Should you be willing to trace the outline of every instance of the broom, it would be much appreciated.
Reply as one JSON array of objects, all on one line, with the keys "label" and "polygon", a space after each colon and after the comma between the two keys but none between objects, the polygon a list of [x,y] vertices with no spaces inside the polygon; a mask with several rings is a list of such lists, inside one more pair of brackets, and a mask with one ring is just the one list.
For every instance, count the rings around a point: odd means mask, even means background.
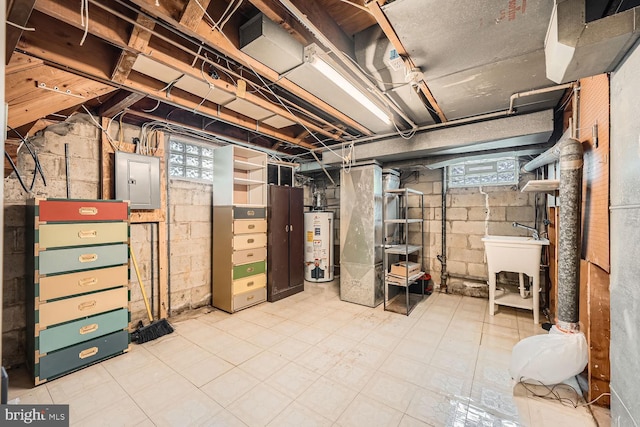
[{"label": "broom", "polygon": [[161,319],[155,322],[153,321],[153,317],[150,308],[145,289],[143,285],[137,263],[133,251],[129,245],[129,250],[143,298],[150,323],[148,326],[143,326],[142,321],[139,321],[137,328],[131,335],[131,340],[139,344],[154,340],[160,337],[174,332],[173,328],[165,318]]}]

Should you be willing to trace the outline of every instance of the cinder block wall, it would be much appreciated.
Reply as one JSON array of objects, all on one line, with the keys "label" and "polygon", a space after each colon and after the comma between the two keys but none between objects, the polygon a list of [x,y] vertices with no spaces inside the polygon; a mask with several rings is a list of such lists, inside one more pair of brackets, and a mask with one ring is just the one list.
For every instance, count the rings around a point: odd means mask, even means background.
[{"label": "cinder block wall", "polygon": [[[485,195],[481,194],[480,187],[448,189],[446,198],[447,270],[452,275],[476,277],[482,281],[471,281],[456,277],[450,277],[448,285],[456,292],[478,296],[488,296],[488,288],[486,284],[488,277],[483,244],[481,239],[485,234],[485,221],[487,213]],[[441,281],[441,264],[436,257],[442,253],[442,170],[421,169],[417,171],[403,171],[401,177],[401,187],[408,187],[424,193],[424,234],[425,248],[422,262],[424,270],[431,274],[433,282],[439,286]],[[519,186],[482,187],[487,194],[490,213],[487,224],[489,235],[502,235],[527,236],[527,231],[511,226],[514,221],[534,227],[536,197],[534,193],[523,193],[519,190],[532,178],[533,174],[525,174],[521,177]],[[337,185],[331,184],[324,174],[313,175],[314,182],[325,185],[328,204],[339,204],[339,171],[330,171]],[[420,214],[416,198],[410,198],[409,216],[416,219]],[[420,232],[410,234],[411,244],[421,244]],[[306,186],[306,203],[311,204],[311,187]],[[335,234],[339,236],[340,220],[336,220]],[[419,231],[418,226],[412,225],[411,231]],[[538,196],[540,204],[543,203],[542,196]],[[337,237],[335,245],[340,245]]]},{"label": "cinder block wall", "polygon": [[[26,201],[33,197],[45,197],[66,198],[64,143],[69,143],[71,197],[78,199],[97,199],[100,194],[100,132],[86,115],[75,115],[66,122],[47,128],[31,140],[36,150],[47,181],[46,188],[38,175],[33,194],[27,194],[22,189],[14,173],[5,179],[4,211],[5,215],[4,270],[3,286],[4,296],[2,327],[3,351],[3,365],[9,367],[21,364],[25,359],[25,288],[32,285],[26,281],[26,258],[31,250],[25,246]],[[171,307],[172,314],[209,304],[211,296],[211,213],[212,185],[171,179],[168,188],[170,207],[169,211]],[[154,307],[158,310],[158,250],[151,251],[151,241],[157,249],[158,227],[154,224],[132,224],[130,240],[147,294],[151,296],[153,278]],[[144,304],[132,264],[130,287],[131,293],[132,326],[140,320],[148,324]],[[26,148],[21,148],[17,165],[28,187],[33,177],[34,163]],[[131,138],[139,136],[140,128],[125,125],[123,141],[131,142]],[[117,139],[118,127],[115,121],[109,131],[112,137]]]}]

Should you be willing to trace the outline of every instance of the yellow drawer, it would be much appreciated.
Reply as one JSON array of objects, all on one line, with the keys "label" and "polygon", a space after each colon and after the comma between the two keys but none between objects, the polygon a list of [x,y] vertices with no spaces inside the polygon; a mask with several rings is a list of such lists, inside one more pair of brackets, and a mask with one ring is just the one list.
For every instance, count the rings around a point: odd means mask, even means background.
[{"label": "yellow drawer", "polygon": [[81,223],[59,224],[44,224],[40,225],[38,243],[41,250],[48,248],[75,246],[95,245],[100,244],[126,242],[128,241],[128,224],[125,222],[112,222],[110,223]]},{"label": "yellow drawer", "polygon": [[239,279],[233,281],[233,294],[236,295],[245,292],[251,291],[266,286],[266,274],[261,274],[257,275]]},{"label": "yellow drawer", "polygon": [[236,295],[233,296],[233,312],[259,303],[266,301],[266,286],[258,289]]},{"label": "yellow drawer", "polygon": [[38,309],[39,320],[35,322],[39,324],[40,330],[53,325],[119,308],[128,308],[128,288],[123,287],[61,300],[40,304]]},{"label": "yellow drawer", "polygon": [[78,294],[86,293],[111,288],[118,286],[127,286],[128,282],[128,269],[126,265],[120,266],[86,271],[68,274],[44,277],[40,279],[40,287],[39,292],[40,302]]},{"label": "yellow drawer", "polygon": [[266,233],[267,229],[267,220],[235,220],[233,223],[233,230],[234,234],[259,233]]},{"label": "yellow drawer", "polygon": [[232,261],[234,265],[244,264],[253,262],[258,261],[266,260],[267,250],[265,246],[260,248],[250,249],[239,251],[234,251],[232,257]]},{"label": "yellow drawer", "polygon": [[233,240],[233,250],[240,250],[257,248],[262,247],[266,247],[267,239],[266,232],[261,234],[250,234],[234,235]]}]

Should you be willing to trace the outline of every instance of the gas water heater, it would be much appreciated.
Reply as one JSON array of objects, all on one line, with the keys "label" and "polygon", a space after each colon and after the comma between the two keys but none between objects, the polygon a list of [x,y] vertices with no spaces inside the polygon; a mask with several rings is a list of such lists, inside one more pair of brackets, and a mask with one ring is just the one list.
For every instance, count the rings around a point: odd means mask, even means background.
[{"label": "gas water heater", "polygon": [[305,244],[305,280],[313,282],[325,282],[332,281],[334,277],[333,252],[334,247],[333,240],[333,212],[321,211],[304,212]]}]

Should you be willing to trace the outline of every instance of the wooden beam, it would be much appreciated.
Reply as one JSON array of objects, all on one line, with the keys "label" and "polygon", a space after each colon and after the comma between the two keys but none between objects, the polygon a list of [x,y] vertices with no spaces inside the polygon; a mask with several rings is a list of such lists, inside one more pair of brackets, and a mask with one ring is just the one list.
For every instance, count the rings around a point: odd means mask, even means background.
[{"label": "wooden beam", "polygon": [[210,0],[189,0],[183,11],[179,23],[183,25],[188,28],[194,29],[204,16],[205,12],[204,11],[209,7]]},{"label": "wooden beam", "polygon": [[[139,14],[136,20],[137,25],[132,28],[131,34],[127,46],[138,52],[142,51],[146,51],[151,37],[151,31],[155,26],[155,22],[144,15]],[[127,50],[123,50],[112,74],[112,80],[116,82],[121,83],[125,81],[132,70],[138,54]]]},{"label": "wooden beam", "polygon": [[[372,14],[404,62],[406,68],[409,70],[416,68],[415,64],[404,47],[402,42],[396,33],[388,19],[380,7],[380,0],[376,1],[369,1],[366,6]],[[438,104],[425,81],[421,80],[419,84],[419,88],[442,122],[446,122],[447,118]]]},{"label": "wooden beam", "polygon": [[[22,27],[26,27],[33,9],[34,8],[35,0],[15,0],[10,3],[10,8],[6,14],[6,21]],[[15,26],[6,24],[5,47],[5,64],[9,64],[11,58],[15,48],[23,32],[23,30]]]},{"label": "wooden beam", "polygon": [[[109,42],[123,50],[113,71],[111,78],[116,83],[124,83],[131,71],[136,59],[139,54],[149,55],[152,59],[187,75],[202,80],[201,70],[176,59],[175,53],[170,51],[171,46],[155,44],[150,49],[149,44],[154,26],[154,22],[145,15],[139,14],[133,29],[128,41],[124,42],[122,36],[122,31],[99,25],[94,25],[92,20],[89,29],[90,33]],[[332,139],[339,140],[339,135],[324,128],[304,118],[299,117],[278,105],[266,99],[261,94],[247,93],[244,98],[250,102],[297,123]],[[38,8],[45,13],[51,13],[55,17],[70,25],[80,29],[80,15],[77,7],[71,9],[70,0],[38,0]],[[235,86],[221,78],[207,81],[216,88],[234,95],[236,90]],[[103,10],[96,6],[96,10]],[[145,32],[144,27],[150,30]],[[62,1],[62,6],[57,3]]]},{"label": "wooden beam", "polygon": [[281,78],[278,73],[239,50],[226,35],[213,28],[204,21],[200,21],[196,29],[190,29],[181,24],[173,18],[172,11],[165,6],[164,2],[160,2],[160,6],[155,6],[155,0],[131,0],[133,3],[168,22],[176,28],[208,45],[237,62],[241,63],[272,82],[276,82],[282,87],[294,95],[313,105],[354,129],[366,135],[373,134],[369,130],[346,115],[298,86],[285,77]]},{"label": "wooden beam", "polygon": [[[149,77],[141,78],[141,74],[135,73],[137,77],[134,81],[130,78],[120,86],[136,92],[148,93],[150,97],[175,105],[179,108],[196,111],[205,116],[214,117],[233,125],[274,138],[297,144],[292,136],[237,113],[219,107],[215,104],[207,101],[200,105],[202,99],[194,95],[184,92],[180,95],[178,90],[169,100],[161,89],[165,84]],[[97,43],[95,38],[86,38],[85,47],[89,44],[92,48],[91,55],[85,55],[81,63],[75,50],[83,51],[72,44],[58,43],[55,37],[51,36],[48,40],[40,40],[33,35],[27,39],[21,41],[21,49],[28,53],[46,61],[71,69],[74,73],[90,77],[99,81],[109,81],[103,71],[104,60],[112,51],[109,45]],[[309,144],[298,143],[297,145],[308,148],[313,146]],[[66,37],[73,39],[75,34],[71,33]],[[47,36],[47,32],[42,33]]]},{"label": "wooden beam", "polygon": [[130,107],[137,102],[145,97],[146,95],[134,92],[129,92],[125,90],[121,90],[99,107],[97,112],[99,116],[111,118],[120,112]]},{"label": "wooden beam", "polygon": [[9,105],[8,123],[11,127],[16,128],[65,109],[82,104],[93,98],[112,92],[117,88],[101,83],[43,64],[35,68],[22,69],[6,75],[6,89],[5,93],[6,101]]},{"label": "wooden beam", "polygon": [[166,94],[160,87],[154,89],[153,85],[156,81],[146,76],[137,73],[129,78],[125,84],[129,88],[147,93],[149,97],[166,103],[175,105],[181,108],[194,111],[207,116],[217,118],[226,122],[231,123],[239,127],[277,139],[282,140],[306,148],[316,148],[311,144],[298,141],[293,137],[260,122],[210,102],[206,101],[202,103],[200,98],[187,92],[173,90],[169,99]]},{"label": "wooden beam", "polygon": [[272,0],[250,0],[251,3],[257,8],[267,17],[271,20],[277,23],[284,29],[294,38],[303,45],[307,45],[314,41],[313,36],[311,36],[306,28],[297,20],[290,15],[279,2]]},{"label": "wooden beam", "polygon": [[[355,49],[353,39],[344,33],[342,29],[320,4],[315,0],[295,0],[295,6],[326,38],[330,40],[332,45],[340,51],[351,58],[355,58]],[[272,1],[270,0],[262,0],[265,1]]]}]

